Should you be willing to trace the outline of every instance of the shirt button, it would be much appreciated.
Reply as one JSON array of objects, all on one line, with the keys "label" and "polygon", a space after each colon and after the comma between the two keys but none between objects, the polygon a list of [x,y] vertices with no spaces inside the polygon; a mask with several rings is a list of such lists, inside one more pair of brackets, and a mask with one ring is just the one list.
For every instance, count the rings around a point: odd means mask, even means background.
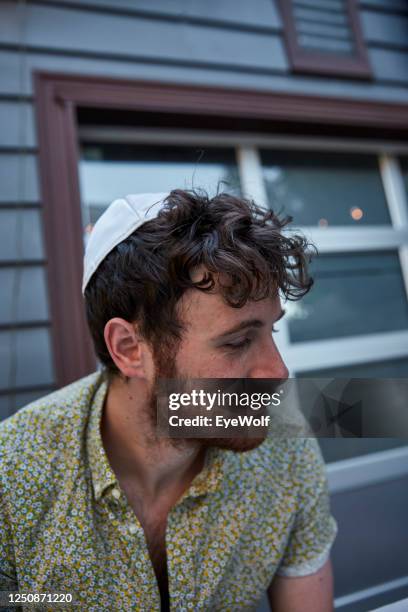
[{"label": "shirt button", "polygon": [[119,490],[117,489],[113,489],[112,492],[112,494],[115,499],[119,499],[120,495],[121,495]]},{"label": "shirt button", "polygon": [[134,524],[130,524],[129,529],[129,531],[131,534],[135,534],[137,531],[137,526]]}]

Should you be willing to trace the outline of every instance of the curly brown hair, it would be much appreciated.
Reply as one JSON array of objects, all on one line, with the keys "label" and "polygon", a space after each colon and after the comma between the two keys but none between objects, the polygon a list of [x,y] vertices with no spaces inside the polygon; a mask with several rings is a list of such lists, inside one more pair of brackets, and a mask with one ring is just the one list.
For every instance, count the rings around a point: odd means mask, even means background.
[{"label": "curly brown hair", "polygon": [[[225,273],[229,280],[228,285],[217,284],[217,288],[227,304],[234,308],[240,308],[249,300],[259,300],[275,295],[278,289],[289,300],[301,299],[310,289],[314,281],[308,273],[308,263],[314,248],[301,233],[280,232],[292,220],[291,216],[280,216],[272,210],[262,209],[251,200],[221,192],[211,199],[205,191],[176,189],[171,191],[157,217],[146,222],[112,250],[101,263],[91,279],[85,291],[86,316],[97,355],[109,380],[121,375],[110,355],[104,339],[104,327],[112,317],[120,317],[130,322],[137,322],[142,335],[151,345],[155,355],[165,347],[174,351],[181,339],[184,326],[177,316],[176,305],[185,291],[192,288],[205,292],[214,289],[218,273]],[[201,264],[208,271],[200,281],[193,281],[189,271]]]}]

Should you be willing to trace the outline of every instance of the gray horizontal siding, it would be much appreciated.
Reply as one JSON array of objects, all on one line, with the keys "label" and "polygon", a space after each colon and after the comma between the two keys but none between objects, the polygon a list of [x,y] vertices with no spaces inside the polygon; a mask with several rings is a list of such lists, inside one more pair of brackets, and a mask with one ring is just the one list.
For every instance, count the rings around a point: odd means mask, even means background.
[{"label": "gray horizontal siding", "polygon": [[269,0],[257,0],[256,10],[253,10],[253,4],[244,0],[224,0],[220,2],[202,2],[202,0],[191,0],[187,2],[183,0],[153,0],[140,0],[136,2],[132,0],[38,0],[36,4],[46,4],[59,6],[78,7],[86,8],[94,12],[98,10],[141,16],[141,15],[175,20],[180,19],[192,22],[221,23],[235,25],[243,25],[247,27],[263,28],[268,25],[277,28],[281,26],[281,21],[279,13],[275,4]]},{"label": "gray horizontal siding", "polygon": [[345,15],[341,13],[331,12],[328,11],[324,12],[305,5],[294,5],[294,15],[296,19],[310,21],[311,23],[316,22],[330,26],[338,26],[347,25],[348,21]]},{"label": "gray horizontal siding", "polygon": [[[388,15],[381,13],[377,13],[373,11],[363,10],[361,13],[361,21],[363,30],[364,38],[370,46],[374,43],[378,46],[387,46],[400,47],[408,49],[408,13],[406,17],[398,15]],[[408,8],[408,1],[406,4]]]},{"label": "gray horizontal siding", "polygon": [[395,12],[399,11],[408,12],[408,9],[406,0],[360,0],[359,3],[360,7],[368,7],[381,10],[387,12]]},{"label": "gray horizontal siding", "polygon": [[12,415],[15,411],[33,401],[51,392],[51,390],[55,388],[54,385],[45,385],[42,387],[38,387],[34,390],[16,393],[10,393],[6,395],[0,395],[0,421]]},{"label": "gray horizontal siding", "polygon": [[37,161],[37,156],[33,154],[5,153],[0,151],[0,202],[6,202],[22,201],[35,202],[40,200],[39,192]]},{"label": "gray horizontal siding", "polygon": [[[182,62],[189,58],[190,62],[270,68],[283,71],[288,69],[286,57],[280,35],[271,33],[258,33],[229,30],[201,25],[190,24],[186,27],[183,23],[134,18],[127,16],[34,5],[28,4],[25,13],[25,32],[24,42],[31,49],[62,50],[66,52],[84,52],[106,56],[158,60],[162,58],[169,60]],[[0,26],[0,43],[18,45],[21,37],[19,15],[14,6],[7,3],[5,7],[6,18]]]},{"label": "gray horizontal siding", "polygon": [[[306,77],[275,74],[271,71],[241,70],[172,65],[161,62],[154,63],[137,61],[112,60],[43,53],[27,53],[23,58],[16,51],[0,50],[0,72],[3,76],[0,80],[0,96],[16,96],[20,90],[19,69],[22,61],[22,91],[25,96],[33,96],[32,70],[58,71],[68,73],[136,79],[157,80],[178,83],[201,84],[205,83],[209,85],[263,89],[267,91],[301,93],[313,95],[321,95],[401,102],[408,101],[408,89],[402,84],[396,84],[392,81],[365,83],[333,78],[323,80]],[[400,53],[395,53],[395,62],[399,64]],[[373,49],[370,53],[375,53],[382,50]],[[391,51],[390,60],[394,61]],[[384,74],[386,80],[388,75]]]},{"label": "gray horizontal siding", "polygon": [[18,324],[28,320],[39,322],[49,322],[49,313],[46,280],[46,271],[44,266],[29,266],[20,268],[10,267],[0,267],[0,284],[2,291],[2,298],[0,301],[0,326]]},{"label": "gray horizontal siding", "polygon": [[31,260],[40,260],[44,259],[44,251],[42,235],[42,223],[40,210],[13,210],[12,208],[0,209],[0,261],[4,262],[22,259]]},{"label": "gray horizontal siding", "polygon": [[[393,82],[397,81],[407,83],[408,85],[408,53],[396,52],[384,49],[371,49],[369,54],[372,64],[375,78],[384,82],[388,81]],[[408,90],[407,95],[404,101],[408,101]]]},{"label": "gray horizontal siding", "polygon": [[[112,10],[116,12],[123,11],[129,13],[156,15],[160,17],[202,19],[209,21],[223,21],[234,24],[243,23],[247,26],[262,26],[270,22],[277,26],[281,25],[281,20],[276,4],[276,0],[256,0],[256,10],[253,9],[254,4],[243,0],[224,0],[220,2],[202,2],[202,0],[191,0],[187,3],[183,0],[154,0],[138,0],[136,4],[135,0],[37,0],[37,4],[47,4],[65,6],[74,6],[86,7],[90,10]],[[367,7],[384,12],[408,12],[406,0],[359,0],[359,5],[363,8]],[[327,0],[317,0],[311,1],[305,0],[304,4],[308,6],[319,3],[325,9],[328,5]]]},{"label": "gray horizontal siding", "polygon": [[[47,326],[43,328],[23,329],[15,331],[0,331],[0,389],[4,389],[45,385],[52,385],[54,381],[53,363],[51,357],[51,347],[50,330]],[[15,376],[12,375],[12,361],[9,357],[15,352]]]},{"label": "gray horizontal siding", "polygon": [[[9,61],[2,56],[0,60],[2,76],[13,85],[12,97],[0,97],[0,280],[2,297],[0,308],[0,419],[5,418],[21,407],[44,394],[55,386],[49,319],[49,311],[44,262],[45,254],[40,206],[33,205],[40,201],[37,161],[35,151],[36,141],[33,103],[21,98],[22,86],[21,62]],[[0,6],[0,31],[4,34],[8,27],[15,34],[17,7]],[[40,265],[33,265],[36,260]],[[30,207],[22,206],[30,203]]]},{"label": "gray horizontal siding", "polygon": [[[7,261],[13,258],[23,261],[27,259],[41,259],[43,255],[42,231],[39,214],[39,210],[4,210],[0,211],[0,282],[2,289],[2,299],[0,303],[0,420],[6,418],[25,405],[51,391],[55,386],[55,378],[50,331],[48,300],[46,282],[46,270],[44,265],[33,265],[7,266]],[[21,252],[18,252],[17,228],[20,221]]]},{"label": "gray horizontal siding", "polygon": [[[12,2],[1,5],[0,45],[6,55],[0,58],[0,66],[3,76],[0,93],[15,95],[19,92],[30,95],[32,91],[31,69],[39,68],[110,75],[120,77],[164,79],[172,81],[208,83],[322,94],[401,100],[406,99],[403,87],[408,84],[406,69],[408,54],[406,30],[408,18],[365,9],[361,12],[363,27],[369,46],[369,52],[376,83],[358,83],[351,81],[295,76],[290,74],[280,29],[267,33],[182,23],[101,12],[96,13],[51,5],[27,5],[26,42],[28,50],[22,65],[9,53],[18,48],[20,37],[18,12]],[[272,21],[266,25],[277,29],[277,24]],[[389,68],[384,71],[384,61]],[[382,82],[386,87],[381,91]]]},{"label": "gray horizontal siding", "polygon": [[33,106],[31,103],[15,100],[12,101],[0,99],[0,152],[2,148],[31,148],[35,147],[36,141]]}]

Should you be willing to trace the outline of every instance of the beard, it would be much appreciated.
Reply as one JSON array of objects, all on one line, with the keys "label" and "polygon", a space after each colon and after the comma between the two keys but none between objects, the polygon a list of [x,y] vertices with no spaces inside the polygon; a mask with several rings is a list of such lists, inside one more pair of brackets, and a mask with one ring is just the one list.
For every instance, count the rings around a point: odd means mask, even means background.
[{"label": "beard", "polygon": [[[155,371],[154,379],[148,397],[148,409],[150,422],[155,431],[157,427],[157,415],[159,396],[159,379],[172,379],[182,382],[188,380],[176,366],[176,357],[177,351],[174,346],[163,348],[163,343],[160,348],[153,351],[154,355]],[[263,443],[267,436],[267,432],[265,435],[254,437],[222,437],[168,438],[168,442],[175,448],[198,447],[202,449],[211,448],[216,448],[241,453],[255,449]]]}]

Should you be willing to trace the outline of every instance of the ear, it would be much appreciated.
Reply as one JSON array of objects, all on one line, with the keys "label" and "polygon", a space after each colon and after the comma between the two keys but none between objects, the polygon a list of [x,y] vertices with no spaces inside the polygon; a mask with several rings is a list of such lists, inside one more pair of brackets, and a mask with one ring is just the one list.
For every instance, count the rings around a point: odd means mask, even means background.
[{"label": "ear", "polygon": [[138,330],[137,324],[129,322],[119,317],[116,317],[109,320],[105,326],[104,331],[104,339],[112,359],[123,375],[132,378],[148,378],[147,365],[151,356],[147,354],[149,350],[147,343],[142,338]]}]

